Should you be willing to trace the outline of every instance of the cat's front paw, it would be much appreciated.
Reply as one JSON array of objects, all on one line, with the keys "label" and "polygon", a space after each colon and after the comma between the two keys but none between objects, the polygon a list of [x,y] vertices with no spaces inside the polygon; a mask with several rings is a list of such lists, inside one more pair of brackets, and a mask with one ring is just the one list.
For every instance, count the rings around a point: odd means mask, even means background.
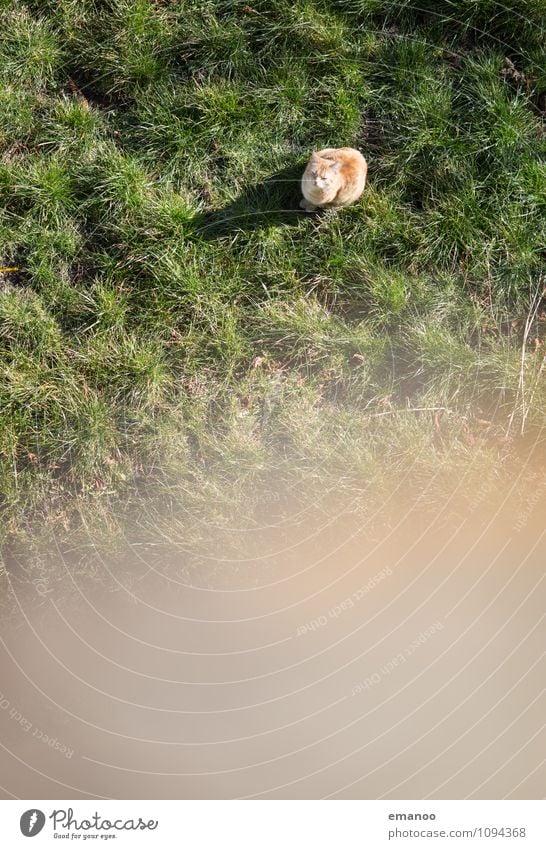
[{"label": "cat's front paw", "polygon": [[314,212],[317,208],[316,206],[306,199],[302,198],[300,202],[300,207],[306,211],[309,212]]}]

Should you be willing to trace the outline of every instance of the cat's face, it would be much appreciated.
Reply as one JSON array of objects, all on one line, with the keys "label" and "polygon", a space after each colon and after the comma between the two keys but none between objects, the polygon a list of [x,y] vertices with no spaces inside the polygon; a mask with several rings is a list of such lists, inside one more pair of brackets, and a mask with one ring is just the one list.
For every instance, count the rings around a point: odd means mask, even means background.
[{"label": "cat's face", "polygon": [[309,174],[312,182],[314,186],[321,191],[327,191],[337,185],[339,168],[339,163],[326,159],[321,158],[314,153],[311,158]]}]

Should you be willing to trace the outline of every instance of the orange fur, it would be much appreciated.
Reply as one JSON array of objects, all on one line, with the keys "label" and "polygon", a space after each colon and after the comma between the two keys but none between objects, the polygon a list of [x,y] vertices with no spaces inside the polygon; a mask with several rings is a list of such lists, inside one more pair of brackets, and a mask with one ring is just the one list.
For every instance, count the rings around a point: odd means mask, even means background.
[{"label": "orange fur", "polygon": [[303,198],[299,205],[307,211],[312,211],[318,208],[341,208],[357,200],[363,192],[366,180],[367,170],[367,163],[361,153],[355,149],[348,147],[328,148],[311,154],[311,158],[303,174],[301,183]]}]

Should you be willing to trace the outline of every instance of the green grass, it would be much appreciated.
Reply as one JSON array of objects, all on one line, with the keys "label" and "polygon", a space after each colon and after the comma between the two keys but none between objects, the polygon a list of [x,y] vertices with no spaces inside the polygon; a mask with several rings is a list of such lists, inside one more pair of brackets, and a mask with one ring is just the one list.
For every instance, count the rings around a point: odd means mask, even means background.
[{"label": "green grass", "polygon": [[[544,4],[539,0],[499,3],[488,0],[381,0],[206,2],[155,0],[4,0],[0,7],[0,266],[19,266],[17,274],[0,274],[0,504],[6,533],[21,533],[38,518],[67,533],[86,513],[105,525],[149,499],[173,509],[229,512],[271,478],[311,495],[333,485],[371,505],[403,480],[406,490],[433,498],[459,478],[501,480],[519,465],[520,447],[542,437],[546,396],[543,380],[544,168]],[[312,148],[354,144],[369,158],[369,184],[361,202],[339,214],[308,216],[298,211],[297,176]],[[508,57],[521,75],[516,79],[503,71]]]}]

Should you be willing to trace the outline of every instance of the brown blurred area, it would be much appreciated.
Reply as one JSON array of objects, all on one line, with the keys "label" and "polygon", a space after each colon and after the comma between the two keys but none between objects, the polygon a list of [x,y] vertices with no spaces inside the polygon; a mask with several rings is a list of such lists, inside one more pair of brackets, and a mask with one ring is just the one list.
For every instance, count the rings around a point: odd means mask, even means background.
[{"label": "brown blurred area", "polygon": [[361,510],[337,506],[335,494],[301,513],[281,498],[264,509],[262,527],[204,528],[207,544],[194,549],[179,540],[130,545],[122,561],[94,552],[92,570],[82,570],[74,554],[48,553],[60,569],[61,581],[29,580],[17,557],[8,562],[1,589],[11,605],[1,628],[0,769],[3,798],[323,798],[538,798],[544,793],[544,645],[545,485],[514,499],[509,492],[498,492],[456,520],[442,504],[433,516],[408,503],[389,530],[374,529]]}]

